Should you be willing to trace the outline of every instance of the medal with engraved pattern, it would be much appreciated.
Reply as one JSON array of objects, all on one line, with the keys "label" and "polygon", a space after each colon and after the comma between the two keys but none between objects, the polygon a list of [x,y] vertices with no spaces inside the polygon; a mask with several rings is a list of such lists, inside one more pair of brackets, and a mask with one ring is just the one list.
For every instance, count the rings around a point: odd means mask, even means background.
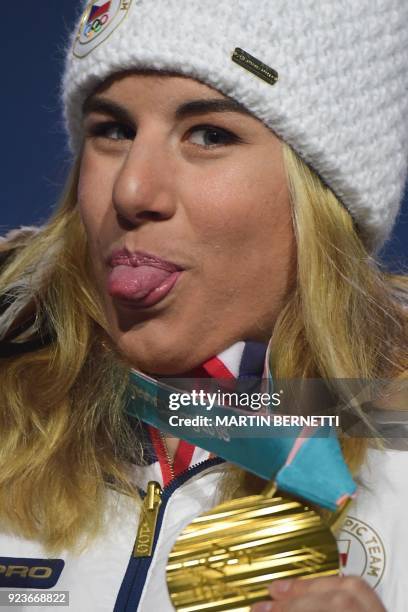
[{"label": "medal with engraved pattern", "polygon": [[272,484],[261,494],[231,500],[223,503],[193,520],[180,534],[169,555],[167,569],[167,583],[172,603],[178,612],[236,610],[249,610],[250,605],[269,598],[267,586],[273,579],[326,576],[339,574],[340,565],[337,544],[332,530],[318,514],[304,502],[276,492]]},{"label": "medal with engraved pattern", "polygon": [[[169,555],[166,574],[170,598],[177,612],[220,611],[224,610],[249,611],[252,604],[269,598],[267,585],[275,579],[294,577],[303,578],[338,574],[340,566],[338,550],[334,532],[355,491],[355,484],[344,461],[336,434],[330,427],[318,427],[306,432],[301,427],[291,435],[267,437],[237,437],[229,440],[215,436],[198,437],[192,428],[176,432],[178,436],[264,479],[269,483],[261,494],[230,500],[197,517],[180,533]],[[175,434],[169,423],[168,405],[174,388],[132,369],[126,411],[162,431]],[[134,556],[148,556],[152,550],[155,526],[161,503],[161,489],[158,483],[150,482],[145,499],[134,551]],[[191,418],[199,415],[200,408],[190,404],[179,412]],[[231,415],[231,406],[217,406],[212,407],[212,415]],[[316,505],[332,512],[330,520],[324,519],[312,508]]]}]

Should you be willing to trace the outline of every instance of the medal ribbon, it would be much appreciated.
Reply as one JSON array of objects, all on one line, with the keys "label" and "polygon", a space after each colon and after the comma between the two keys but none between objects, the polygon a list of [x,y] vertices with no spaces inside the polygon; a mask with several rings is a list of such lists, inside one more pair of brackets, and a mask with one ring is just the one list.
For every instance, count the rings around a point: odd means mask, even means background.
[{"label": "medal ribbon", "polygon": [[[280,490],[293,494],[333,511],[337,510],[347,498],[354,496],[356,487],[342,454],[335,430],[328,426],[312,428],[290,427],[290,435],[285,427],[273,429],[273,437],[249,437],[244,427],[234,427],[235,436],[228,439],[217,434],[217,429],[203,437],[195,435],[193,427],[175,427],[169,423],[169,417],[175,413],[169,410],[170,394],[185,392],[171,387],[135,370],[131,370],[126,406],[127,413],[165,432],[187,441],[213,453],[269,481],[274,480]],[[176,411],[179,417],[192,418],[209,414],[203,405],[197,406],[192,403],[187,406],[182,406]],[[231,417],[234,413],[232,408],[216,404],[211,410],[211,417]],[[282,436],[275,434],[278,429],[282,430]],[[241,430],[245,435],[239,436]]]}]

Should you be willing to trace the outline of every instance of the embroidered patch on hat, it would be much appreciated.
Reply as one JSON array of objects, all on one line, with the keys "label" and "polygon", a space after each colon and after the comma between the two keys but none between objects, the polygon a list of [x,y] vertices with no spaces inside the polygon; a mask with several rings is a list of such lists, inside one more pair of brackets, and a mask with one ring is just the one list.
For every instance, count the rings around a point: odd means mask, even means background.
[{"label": "embroidered patch on hat", "polygon": [[278,79],[278,75],[277,71],[268,66],[239,47],[236,47],[231,58],[236,63],[270,84],[275,84]]},{"label": "embroidered patch on hat", "polygon": [[92,50],[106,40],[112,33],[122,22],[126,16],[132,3],[132,0],[92,0],[87,6],[82,17],[78,33],[73,48],[73,54],[77,57],[82,58],[89,54]]}]

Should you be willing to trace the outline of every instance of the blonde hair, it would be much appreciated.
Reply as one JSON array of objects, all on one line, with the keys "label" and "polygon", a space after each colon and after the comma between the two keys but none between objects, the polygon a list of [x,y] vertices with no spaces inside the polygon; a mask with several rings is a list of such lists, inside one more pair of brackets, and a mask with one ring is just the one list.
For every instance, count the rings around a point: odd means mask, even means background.
[{"label": "blonde hair", "polygon": [[[76,205],[79,160],[73,168],[60,204],[45,226],[20,238],[12,237],[0,244],[0,255],[7,255],[0,277],[0,295],[8,306],[0,320],[0,333],[5,339],[16,323],[32,318],[29,333],[43,334],[48,326],[53,341],[31,352],[4,358],[0,372],[0,519],[3,527],[27,538],[39,540],[51,554],[63,549],[76,549],[83,535],[85,544],[101,531],[107,489],[112,488],[139,501],[128,471],[129,462],[143,462],[143,448],[136,431],[124,413],[123,400],[130,365],[110,342],[107,325],[91,275],[86,236]],[[284,144],[284,155],[293,206],[293,218],[297,241],[297,283],[275,325],[272,340],[272,369],[277,377],[365,378],[370,379],[407,377],[407,315],[402,302],[407,294],[407,278],[389,274],[367,253],[348,213],[318,177]],[[356,471],[364,456],[365,440],[343,440],[343,450],[349,465]]]}]

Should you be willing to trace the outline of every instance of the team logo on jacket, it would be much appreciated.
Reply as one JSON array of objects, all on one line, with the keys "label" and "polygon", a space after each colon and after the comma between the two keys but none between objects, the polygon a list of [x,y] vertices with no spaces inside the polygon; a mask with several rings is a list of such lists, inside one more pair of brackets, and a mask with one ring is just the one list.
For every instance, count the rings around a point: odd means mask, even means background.
[{"label": "team logo on jacket", "polygon": [[122,22],[126,16],[132,3],[132,0],[93,0],[88,5],[82,17],[78,33],[74,45],[73,51],[74,55],[80,58],[84,57],[89,54],[92,50],[106,40],[112,33]]},{"label": "team logo on jacket", "polygon": [[378,533],[366,523],[348,515],[337,538],[337,542],[340,555],[341,569],[342,574],[347,575],[355,575],[363,577],[369,584],[372,588],[376,587],[379,583],[383,575],[385,566],[385,549],[382,541]]},{"label": "team logo on jacket", "polygon": [[0,588],[21,588],[48,589],[55,586],[60,576],[65,563],[62,559],[55,559],[0,557]]}]

